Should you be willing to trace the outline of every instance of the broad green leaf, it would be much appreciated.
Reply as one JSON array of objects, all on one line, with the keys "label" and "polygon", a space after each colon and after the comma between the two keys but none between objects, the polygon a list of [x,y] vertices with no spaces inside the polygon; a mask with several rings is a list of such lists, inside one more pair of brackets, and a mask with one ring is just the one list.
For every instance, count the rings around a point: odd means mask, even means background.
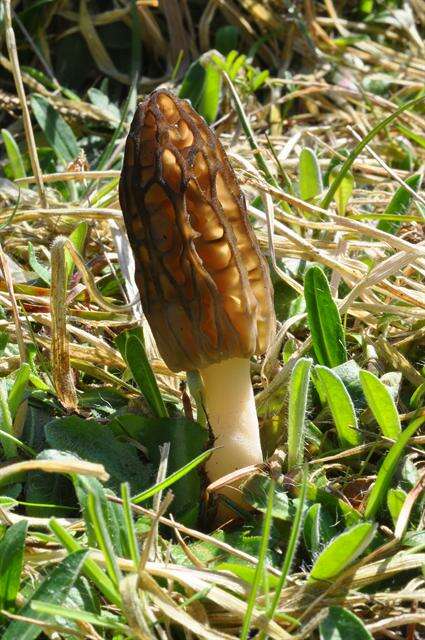
[{"label": "broad green leaf", "polygon": [[40,263],[37,257],[33,245],[29,240],[28,245],[28,262],[30,266],[33,270],[39,277],[42,281],[50,287],[51,281],[51,270]]},{"label": "broad green leaf", "polygon": [[305,434],[305,417],[310,376],[310,372],[312,361],[306,358],[300,358],[295,365],[291,374],[288,392],[289,403],[288,412],[288,471],[295,466],[301,465],[303,461]]},{"label": "broad green leaf", "polygon": [[393,398],[387,386],[382,383],[375,375],[368,371],[362,370],[359,374],[362,386],[368,405],[372,412],[384,436],[396,440],[401,432],[401,425],[399,415]]},{"label": "broad green leaf", "polygon": [[407,494],[403,489],[399,488],[390,488],[387,493],[387,504],[394,526],[396,525],[399,515],[405,501]]},{"label": "broad green leaf", "polygon": [[1,131],[5,148],[8,158],[10,164],[10,168],[13,180],[26,177],[26,174],[23,160],[18,146],[12,135],[11,135],[7,129],[2,129]]},{"label": "broad green leaf", "polygon": [[35,117],[46,138],[60,160],[66,165],[76,159],[79,153],[79,149],[77,141],[71,128],[65,121],[56,109],[41,95],[36,93],[31,95],[31,106]]},{"label": "broad green leaf", "polygon": [[[69,237],[70,240],[80,255],[82,255],[84,250],[88,229],[88,222],[82,221],[72,232]],[[67,281],[71,276],[74,269],[74,262],[71,256],[67,250],[65,254],[66,271],[67,275]]]},{"label": "broad green leaf", "polygon": [[362,438],[358,428],[357,420],[353,403],[344,385],[338,376],[332,371],[326,367],[318,365],[314,369],[314,375],[313,380],[317,380],[321,392],[325,397],[333,418],[337,431],[339,441],[342,447],[347,448],[354,447],[361,443]]},{"label": "broad green leaf", "polygon": [[24,558],[25,542],[27,527],[27,521],[21,521],[8,528],[0,542],[0,609],[15,610],[15,602],[19,589]]},{"label": "broad green leaf", "polygon": [[48,445],[53,449],[69,452],[84,460],[103,464],[110,477],[106,485],[118,493],[121,483],[126,481],[130,483],[133,492],[139,491],[145,488],[150,476],[150,469],[149,465],[140,461],[135,447],[118,439],[108,425],[103,425],[75,416],[53,419],[45,427],[45,434]]},{"label": "broad green leaf", "polygon": [[[402,186],[400,186],[396,191],[383,213],[383,215],[395,215],[399,216],[399,221],[381,220],[377,225],[380,230],[390,233],[395,233],[403,221],[403,217],[408,211],[414,198],[413,194]],[[418,191],[423,177],[419,174],[415,174],[405,180],[406,184],[414,191]]]},{"label": "broad green leaf", "polygon": [[145,349],[141,329],[133,329],[122,332],[116,337],[116,344],[121,354],[125,360],[141,392],[144,396],[152,411],[157,417],[164,418],[169,416],[151,367],[148,360]]},{"label": "broad green leaf", "polygon": [[[33,611],[31,607],[31,601],[34,600],[48,602],[52,604],[62,604],[79,575],[79,574],[89,551],[78,551],[66,557],[58,566],[56,566],[53,570],[43,581],[24,606],[19,612],[20,615],[42,621],[50,620],[50,616],[40,612]],[[1,640],[35,640],[42,632],[42,627],[26,622],[19,620],[14,620],[8,626]]]},{"label": "broad green leaf", "polygon": [[372,636],[364,625],[360,618],[350,611],[340,606],[330,606],[327,617],[320,624],[319,630],[320,632],[320,640],[373,640]]},{"label": "broad green leaf", "polygon": [[410,439],[424,422],[425,417],[421,416],[411,422],[405,430],[401,432],[396,443],[391,447],[384,460],[380,468],[375,482],[369,495],[364,514],[364,518],[369,519],[374,518],[385,499],[399,461],[404,450]]},{"label": "broad green leaf", "polygon": [[310,573],[308,580],[311,583],[317,581],[330,581],[334,579],[360,556],[368,546],[374,536],[377,527],[372,523],[368,522],[364,522],[356,525],[340,534],[331,541],[320,554],[316,560]]},{"label": "broad green leaf", "polygon": [[314,353],[319,364],[331,367],[338,366],[347,360],[344,331],[337,306],[333,299],[327,279],[323,271],[320,267],[314,265],[305,273],[304,292],[307,309],[308,323],[312,337]]},{"label": "broad green leaf", "polygon": [[[110,425],[117,436],[127,435],[140,443],[146,452],[155,472],[160,462],[160,447],[166,443],[170,443],[170,452],[168,458],[167,476],[179,471],[205,451],[208,443],[208,431],[197,423],[181,417],[175,418],[150,418],[128,414],[119,416],[112,421]],[[197,517],[199,509],[199,499],[202,488],[202,478],[198,468],[188,472],[173,484],[174,499],[172,505],[173,513],[188,524],[190,519],[193,524]]]},{"label": "broad green leaf", "polygon": [[303,200],[308,200],[312,199],[321,193],[323,189],[322,177],[320,167],[316,156],[313,150],[307,147],[306,147],[301,150],[299,161],[299,187],[300,195]]}]

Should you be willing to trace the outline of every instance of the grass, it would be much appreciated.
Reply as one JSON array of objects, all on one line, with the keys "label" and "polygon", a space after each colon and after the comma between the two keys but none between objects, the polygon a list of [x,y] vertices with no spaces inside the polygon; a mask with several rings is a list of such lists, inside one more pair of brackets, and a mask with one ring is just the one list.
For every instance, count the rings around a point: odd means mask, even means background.
[{"label": "grass", "polygon": [[[2,0],[0,17],[5,30],[0,53],[1,154],[0,211],[0,449],[0,627],[3,640],[46,638],[126,639],[234,638],[335,640],[345,634],[360,640],[378,638],[417,640],[424,635],[424,460],[425,380],[424,195],[422,185],[425,150],[423,63],[425,16],[421,2],[300,3],[296,5],[248,2],[167,4],[165,12],[154,2],[17,2]],[[164,81],[190,100],[220,136],[245,192],[252,225],[270,265],[278,324],[275,340],[266,355],[251,362],[266,466],[244,479],[243,491],[252,511],[239,509],[221,530],[214,529],[202,468],[210,447],[196,380],[169,371],[160,357],[138,303],[127,241],[122,229],[117,189],[125,140],[137,99]]]}]

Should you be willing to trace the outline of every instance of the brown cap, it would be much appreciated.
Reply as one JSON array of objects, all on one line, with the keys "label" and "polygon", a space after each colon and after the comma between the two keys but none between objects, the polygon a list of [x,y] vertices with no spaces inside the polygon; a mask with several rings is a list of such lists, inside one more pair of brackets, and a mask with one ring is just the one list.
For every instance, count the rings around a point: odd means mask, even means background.
[{"label": "brown cap", "polygon": [[267,348],[275,323],[272,300],[272,288],[267,265],[261,255],[257,241],[247,219],[246,202],[222,146],[213,132],[187,102],[164,90],[157,90],[138,106],[127,141],[120,183],[120,201],[136,264],[136,280],[141,296],[143,308],[164,361],[174,371],[200,369],[225,359],[263,353]]}]

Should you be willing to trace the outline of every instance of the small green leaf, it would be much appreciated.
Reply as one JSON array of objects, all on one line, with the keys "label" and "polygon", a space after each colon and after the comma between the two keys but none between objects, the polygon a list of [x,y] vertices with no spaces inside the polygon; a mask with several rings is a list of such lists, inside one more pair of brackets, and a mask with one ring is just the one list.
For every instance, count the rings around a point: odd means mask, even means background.
[{"label": "small green leaf", "polygon": [[339,441],[342,447],[347,448],[354,447],[361,443],[362,438],[358,428],[357,420],[353,403],[347,390],[338,376],[332,371],[326,367],[317,365],[314,370],[314,378],[318,383],[319,388],[325,397],[333,418],[337,431]]},{"label": "small green leaf", "polygon": [[330,581],[337,577],[343,570],[354,562],[364,551],[370,543],[375,533],[376,529],[375,524],[368,522],[363,522],[348,529],[333,539],[321,553],[315,562],[309,576],[308,581],[310,583],[317,581]]},{"label": "small green leaf", "polygon": [[[403,220],[403,216],[408,212],[414,198],[413,194],[402,186],[400,186],[396,191],[383,213],[383,215],[395,215],[399,216],[399,221],[382,220],[377,224],[379,230],[394,234],[400,226]],[[419,174],[415,174],[405,180],[406,184],[414,191],[418,191],[423,177]]]},{"label": "small green leaf", "polygon": [[25,544],[25,540],[27,529],[27,521],[21,521],[8,528],[0,542],[0,609],[7,609],[15,610],[15,602],[19,589],[24,556]]},{"label": "small green leaf", "polygon": [[59,160],[60,160],[66,165],[76,159],[79,153],[79,149],[77,141],[71,128],[65,121],[59,113],[42,95],[36,93],[31,95],[31,104],[34,115],[47,140],[55,152]]},{"label": "small green leaf", "polygon": [[[347,205],[352,194],[354,187],[354,177],[350,170],[348,171],[340,182],[338,187],[335,192],[334,197],[337,207],[338,212],[340,216],[344,216],[346,212]],[[333,181],[339,173],[340,169],[336,168],[332,170],[329,176],[329,184],[331,185]]]},{"label": "small green leaf", "polygon": [[[80,255],[82,255],[84,250],[88,229],[88,222],[82,221],[72,232],[69,237],[70,240]],[[67,275],[67,281],[71,276],[74,269],[74,262],[71,256],[67,250],[65,254],[66,271]]]},{"label": "small green leaf", "polygon": [[10,165],[10,169],[14,180],[26,177],[26,174],[23,160],[18,146],[12,135],[11,135],[7,129],[2,129],[1,133],[2,133],[3,140]]},{"label": "small green leaf", "polygon": [[168,417],[168,413],[146,354],[143,339],[143,335],[139,329],[123,331],[116,339],[116,344],[121,354],[127,362],[134,379],[154,414],[158,417]]},{"label": "small green leaf", "polygon": [[313,150],[307,147],[306,147],[301,150],[299,161],[299,187],[300,195],[303,200],[309,200],[314,198],[322,192],[323,186],[321,171],[317,158]]},{"label": "small green leaf", "polygon": [[376,479],[368,498],[364,514],[365,519],[374,518],[385,499],[397,466],[402,454],[410,439],[425,420],[425,416],[421,416],[411,422],[405,430],[401,432],[396,443],[391,448],[387,454],[380,468]]},{"label": "small green leaf", "polygon": [[347,360],[344,331],[337,306],[333,299],[327,279],[323,271],[320,267],[314,265],[305,273],[304,292],[307,309],[308,323],[312,337],[314,353],[319,364],[331,367],[338,366]]},{"label": "small green leaf", "polygon": [[363,369],[359,374],[362,387],[364,393],[368,404],[384,436],[396,440],[401,432],[401,425],[399,415],[393,398],[387,386],[382,383],[374,374]]},{"label": "small green leaf", "polygon": [[28,241],[28,262],[30,266],[33,270],[39,277],[42,281],[50,287],[51,281],[51,271],[38,261],[32,242]]},{"label": "small green leaf", "polygon": [[288,414],[288,470],[294,467],[302,464],[304,451],[305,429],[305,417],[310,376],[310,372],[312,361],[306,358],[300,358],[295,365],[291,374],[288,392],[289,401]]},{"label": "small green leaf", "polygon": [[[44,613],[32,611],[31,604],[31,600],[44,601],[53,604],[62,604],[66,598],[71,588],[78,577],[84,562],[89,551],[78,551],[66,557],[43,581],[35,591],[22,609],[18,610],[20,615],[42,621],[46,621],[51,618]],[[42,632],[42,627],[26,622],[19,620],[13,620],[8,626],[1,640],[35,640]]]},{"label": "small green leaf", "polygon": [[372,636],[359,618],[352,612],[340,606],[330,606],[327,617],[320,624],[320,640],[373,640]]}]

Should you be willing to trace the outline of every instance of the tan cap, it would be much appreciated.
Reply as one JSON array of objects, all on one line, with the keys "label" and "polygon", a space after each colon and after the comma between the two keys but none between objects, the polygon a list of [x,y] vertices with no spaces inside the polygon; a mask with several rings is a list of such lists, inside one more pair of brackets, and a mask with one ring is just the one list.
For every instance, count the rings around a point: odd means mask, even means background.
[{"label": "tan cap", "polygon": [[120,202],[136,263],[136,279],[145,313],[162,356],[169,368],[175,371],[201,369],[219,361],[235,357],[248,357],[266,351],[275,324],[271,284],[268,269],[248,220],[245,200],[221,144],[211,129],[187,102],[164,90],[157,90],[138,106],[127,141],[120,183]]}]

